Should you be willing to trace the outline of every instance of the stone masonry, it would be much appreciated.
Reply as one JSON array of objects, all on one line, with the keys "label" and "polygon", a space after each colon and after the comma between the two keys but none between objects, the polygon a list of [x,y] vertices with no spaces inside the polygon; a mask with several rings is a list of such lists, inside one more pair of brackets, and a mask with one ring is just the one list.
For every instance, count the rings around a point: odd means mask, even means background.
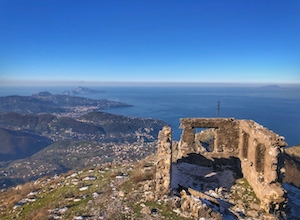
[{"label": "stone masonry", "polygon": [[157,158],[156,171],[157,169],[156,176],[156,188],[157,196],[168,194],[170,190],[171,175],[172,151],[171,152],[172,144],[172,132],[171,128],[172,127],[166,126],[159,132],[158,137],[158,145]]},{"label": "stone masonry", "polygon": [[[285,192],[281,185],[282,179],[284,174],[282,154],[286,145],[284,138],[251,120],[237,120],[233,118],[182,118],[180,126],[183,130],[176,152],[172,152],[172,139],[171,134],[172,132],[170,127],[164,127],[159,134],[158,143],[156,179],[156,190],[159,195],[170,192],[171,173],[172,155],[174,161],[186,158],[191,154],[199,154],[208,159],[221,158],[237,158],[240,162],[240,168],[243,175],[252,187],[256,195],[260,200],[262,209],[271,214],[283,212],[286,202],[286,197]],[[213,143],[213,150],[209,151],[197,148],[197,138],[195,138],[195,128],[209,128],[214,132]]]}]

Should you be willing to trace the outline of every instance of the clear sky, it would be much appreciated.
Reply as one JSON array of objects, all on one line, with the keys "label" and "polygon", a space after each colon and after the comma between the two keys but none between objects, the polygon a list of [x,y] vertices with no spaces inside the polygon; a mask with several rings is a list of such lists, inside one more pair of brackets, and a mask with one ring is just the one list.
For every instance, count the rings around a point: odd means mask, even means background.
[{"label": "clear sky", "polygon": [[81,0],[0,0],[0,85],[16,82],[60,81],[89,82],[206,82],[261,83],[300,83],[300,0],[251,0],[247,1],[235,0]]}]

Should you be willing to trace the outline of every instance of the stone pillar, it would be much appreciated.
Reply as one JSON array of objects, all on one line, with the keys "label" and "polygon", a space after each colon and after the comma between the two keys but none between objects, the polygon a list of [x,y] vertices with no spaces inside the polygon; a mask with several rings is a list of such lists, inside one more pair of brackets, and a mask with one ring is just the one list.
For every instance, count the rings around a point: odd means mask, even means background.
[{"label": "stone pillar", "polygon": [[168,194],[170,190],[171,178],[171,174],[172,152],[172,131],[170,126],[164,126],[162,130],[159,132],[158,137],[157,157],[156,170],[156,195],[159,197],[163,195]]},{"label": "stone pillar", "polygon": [[183,129],[180,141],[178,148],[179,150],[178,157],[180,158],[185,157],[190,153],[195,152],[195,136],[194,129],[190,127],[184,127],[184,129]]}]

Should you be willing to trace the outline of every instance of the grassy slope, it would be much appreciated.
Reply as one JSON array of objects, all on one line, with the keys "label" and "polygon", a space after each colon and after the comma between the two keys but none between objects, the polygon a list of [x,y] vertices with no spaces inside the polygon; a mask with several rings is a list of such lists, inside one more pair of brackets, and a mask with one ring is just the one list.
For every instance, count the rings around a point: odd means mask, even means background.
[{"label": "grassy slope", "polygon": [[[154,175],[154,171],[153,160],[147,162],[143,161],[134,165],[128,164],[117,165],[117,164],[103,166],[92,169],[86,169],[77,173],[77,175],[71,176],[73,171],[55,178],[42,178],[34,183],[30,183],[14,188],[12,188],[0,194],[0,207],[5,207],[1,210],[0,219],[7,219],[15,218],[20,219],[47,219],[50,213],[59,216],[63,219],[73,219],[74,216],[83,216],[97,219],[102,216],[106,219],[151,219],[156,217],[160,220],[163,215],[165,219],[182,219],[164,204],[149,200],[145,200],[144,191],[144,186],[147,182],[150,186],[149,192],[154,192],[154,185],[150,183]],[[30,198],[30,197],[38,200],[26,203],[19,207],[13,207],[20,201],[25,198]],[[145,215],[142,211],[144,205],[150,210],[154,208],[159,211],[153,214],[149,213]],[[96,180],[83,180],[88,176],[96,177]],[[125,178],[116,178],[116,176],[125,174]],[[38,192],[33,196],[28,195],[30,192]],[[79,190],[84,186],[88,186],[87,190]],[[65,211],[61,210],[66,207]]]}]

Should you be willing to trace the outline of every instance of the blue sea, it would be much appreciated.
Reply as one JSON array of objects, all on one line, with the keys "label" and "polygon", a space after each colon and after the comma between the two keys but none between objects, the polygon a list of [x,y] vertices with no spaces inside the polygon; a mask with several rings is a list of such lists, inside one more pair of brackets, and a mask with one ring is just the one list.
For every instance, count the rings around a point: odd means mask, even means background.
[{"label": "blue sea", "polygon": [[[300,143],[300,87],[299,86],[273,87],[261,87],[223,86],[169,86],[165,87],[161,86],[146,86],[142,87],[132,86],[117,87],[113,86],[101,87],[88,87],[92,89],[104,90],[107,92],[85,96],[94,99],[105,99],[123,102],[134,105],[131,107],[108,109],[104,111],[111,113],[135,117],[155,118],[163,120],[169,124],[173,130],[173,138],[178,140],[181,133],[179,126],[179,119],[187,117],[216,117],[218,102],[220,102],[220,117],[233,117],[237,119],[251,119],[285,137],[289,147]],[[13,95],[30,95],[42,91],[48,91],[54,94],[70,89],[74,89],[77,87],[0,87],[0,96]]]}]

